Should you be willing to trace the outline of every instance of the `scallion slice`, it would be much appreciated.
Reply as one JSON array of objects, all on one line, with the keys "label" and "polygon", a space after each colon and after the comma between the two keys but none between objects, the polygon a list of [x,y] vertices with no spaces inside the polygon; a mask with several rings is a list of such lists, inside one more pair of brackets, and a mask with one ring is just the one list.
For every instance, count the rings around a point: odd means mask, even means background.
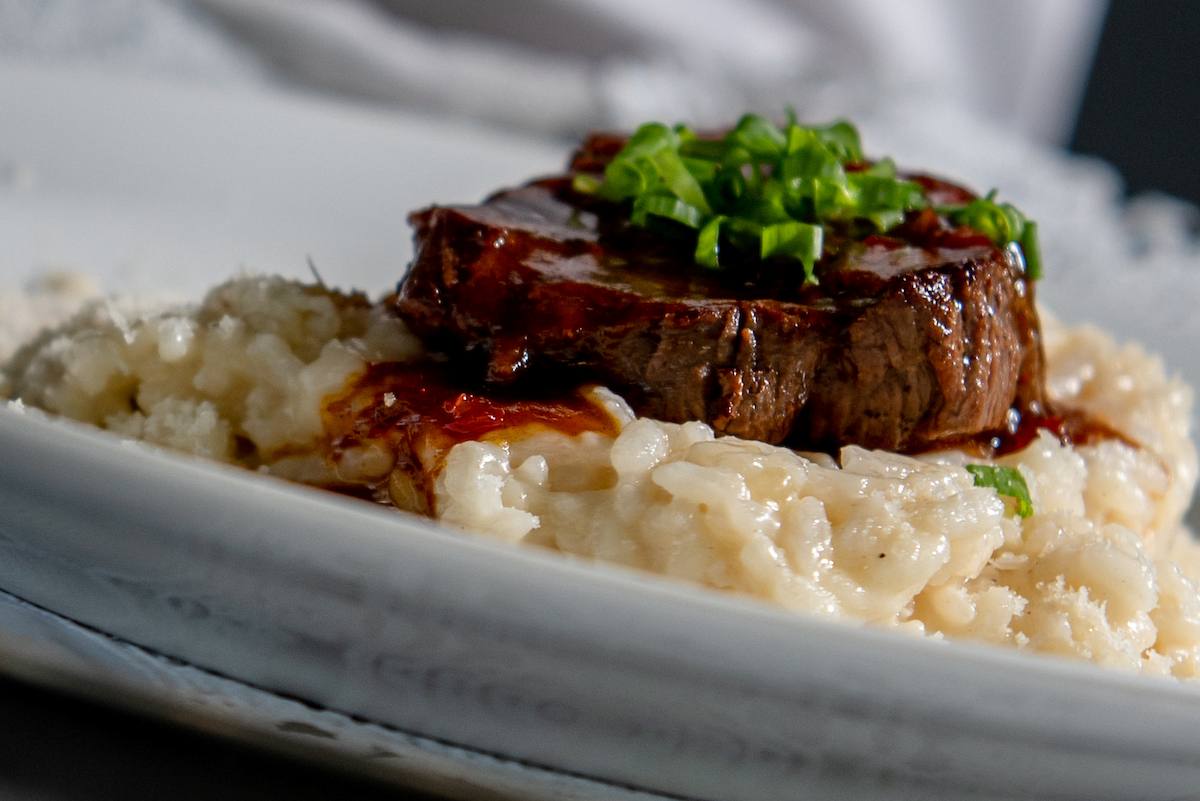
[{"label": "scallion slice", "polygon": [[1022,474],[1015,468],[1000,466],[977,464],[966,464],[965,469],[972,475],[974,486],[993,488],[998,494],[1012,498],[1015,502],[1015,511],[1022,519],[1031,516],[1034,511],[1028,487]]},{"label": "scallion slice", "polygon": [[654,216],[674,221],[690,228],[700,228],[704,221],[704,211],[677,198],[669,195],[642,195],[637,198],[634,203],[631,219],[636,225],[645,226],[647,217]]},{"label": "scallion slice", "polygon": [[817,283],[814,268],[821,255],[823,246],[823,230],[821,226],[798,222],[783,222],[763,227],[760,242],[760,257],[764,259],[780,256],[791,258],[800,261],[804,268],[806,282]]}]

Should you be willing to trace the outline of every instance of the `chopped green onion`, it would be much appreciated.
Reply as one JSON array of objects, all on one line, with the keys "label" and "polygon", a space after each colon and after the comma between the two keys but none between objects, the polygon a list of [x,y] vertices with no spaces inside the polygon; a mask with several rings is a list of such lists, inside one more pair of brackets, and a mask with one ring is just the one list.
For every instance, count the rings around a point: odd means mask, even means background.
[{"label": "chopped green onion", "polygon": [[762,229],[760,251],[761,258],[765,259],[781,255],[798,260],[803,264],[806,282],[816,283],[817,279],[814,273],[814,267],[822,252],[823,242],[823,230],[821,226],[798,222],[785,222],[766,226]]},{"label": "chopped green onion", "polygon": [[720,168],[719,164],[711,161],[688,157],[681,158],[684,166],[699,184],[708,184],[714,181]]},{"label": "chopped green onion", "polygon": [[651,160],[662,182],[671,193],[685,203],[705,213],[711,212],[706,199],[696,178],[689,170],[676,151],[663,150],[654,154]]},{"label": "chopped green onion", "polygon": [[1038,243],[1037,223],[1033,221],[1026,221],[1019,240],[1026,267],[1026,275],[1031,280],[1039,280],[1042,276],[1042,269],[1039,242]]},{"label": "chopped green onion", "polygon": [[1031,516],[1034,510],[1028,487],[1021,473],[1016,468],[978,464],[966,464],[965,469],[972,475],[974,486],[993,488],[998,494],[1012,498],[1016,503],[1016,513],[1023,518]]},{"label": "chopped green onion", "polygon": [[635,200],[631,217],[632,221],[637,225],[644,226],[648,215],[656,216],[674,221],[691,228],[700,228],[703,222],[704,215],[703,211],[676,198],[668,195],[642,195]]},{"label": "chopped green onion", "polygon": [[844,180],[830,180],[812,179],[812,198],[817,218],[825,220],[840,220],[851,219],[859,214],[854,189]]},{"label": "chopped green onion", "polygon": [[998,246],[1005,247],[1012,243],[1019,245],[1024,258],[1027,278],[1037,280],[1042,276],[1041,259],[1036,222],[1027,219],[1013,204],[994,202],[996,192],[994,188],[988,195],[964,204],[937,207],[938,213],[944,215],[956,224],[969,227],[988,237]]},{"label": "chopped green onion", "polygon": [[818,143],[810,142],[809,144],[790,150],[781,163],[781,177],[786,186],[797,186],[805,180],[821,180],[842,183],[846,177],[841,163],[835,155]]},{"label": "chopped green onion", "polygon": [[899,225],[904,221],[905,215],[903,211],[896,209],[879,211],[866,213],[866,219],[880,232],[885,232]]},{"label": "chopped green onion", "polygon": [[843,162],[863,162],[863,155],[860,138],[857,129],[850,122],[843,120],[839,120],[823,127],[812,128],[830,150],[836,153]]},{"label": "chopped green onion", "polygon": [[576,173],[572,180],[572,188],[577,192],[584,194],[596,194],[600,189],[602,184],[601,180],[594,175],[586,173]]},{"label": "chopped green onion", "polygon": [[695,253],[695,262],[701,266],[710,269],[716,269],[720,267],[720,240],[722,224],[728,219],[720,214],[710,219],[699,231]]},{"label": "chopped green onion", "polygon": [[644,158],[628,158],[612,161],[606,166],[604,180],[599,191],[601,195],[611,200],[619,200],[637,196],[651,189],[655,175],[648,161]]},{"label": "chopped green onion", "polygon": [[889,178],[895,178],[897,174],[895,163],[891,158],[883,158],[871,165],[860,174],[865,175],[877,176]]},{"label": "chopped green onion", "polygon": [[677,148],[680,142],[679,134],[661,123],[653,122],[641,125],[630,138],[620,154],[628,158],[648,157],[661,150],[671,148]]},{"label": "chopped green onion", "polygon": [[[829,224],[886,232],[903,223],[907,214],[930,206],[922,186],[898,177],[895,165],[889,158],[866,165],[857,129],[843,119],[823,126],[801,126],[790,109],[783,128],[763,117],[748,113],[721,139],[701,138],[688,127],[648,123],[639,127],[619,153],[605,167],[603,178],[582,174],[573,177],[575,191],[629,204],[632,223],[647,226],[651,217],[669,220],[696,231],[695,260],[701,267],[720,270],[744,261],[776,260],[798,262],[803,266],[803,283],[817,283],[816,269]],[[996,202],[994,191],[986,197],[934,210],[955,224],[970,227],[1002,247],[1019,246],[1031,280],[1042,275],[1036,225],[1010,204]]]},{"label": "chopped green onion", "polygon": [[733,140],[758,159],[776,159],[781,153],[786,142],[785,134],[776,126],[761,116],[748,114],[742,117],[730,135]]},{"label": "chopped green onion", "polygon": [[856,193],[856,207],[860,210],[883,211],[895,210],[900,211],[911,210],[922,207],[924,203],[923,193],[919,185],[912,182],[866,173],[850,174],[847,179],[850,186]]}]

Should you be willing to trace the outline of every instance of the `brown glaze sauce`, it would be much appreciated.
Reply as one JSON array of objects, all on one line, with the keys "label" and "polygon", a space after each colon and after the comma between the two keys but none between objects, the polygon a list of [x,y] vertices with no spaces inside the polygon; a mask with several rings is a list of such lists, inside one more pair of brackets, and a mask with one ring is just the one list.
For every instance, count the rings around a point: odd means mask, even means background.
[{"label": "brown glaze sauce", "polygon": [[1048,431],[1066,445],[1090,445],[1106,440],[1116,440],[1139,450],[1143,445],[1098,419],[1081,410],[1065,408],[1055,408],[1043,414],[1028,413],[1022,416],[1020,422],[1014,430],[992,440],[997,456],[1022,450],[1030,444],[1040,431]]},{"label": "brown glaze sauce", "polygon": [[494,439],[501,433],[505,440],[548,429],[571,436],[590,431],[615,436],[618,422],[604,409],[585,395],[585,388],[548,390],[535,396],[507,397],[490,392],[486,395],[471,390],[443,363],[373,363],[341,392],[327,400],[322,413],[327,439],[327,456],[336,471],[350,452],[367,447],[382,448],[395,459],[389,473],[368,483],[345,483],[327,489],[391,504],[412,511],[428,514],[433,510],[433,482],[451,448],[459,442]]},{"label": "brown glaze sauce", "polygon": [[[554,177],[495,194],[484,206],[450,207],[479,225],[490,225],[494,216],[505,231],[501,241],[479,241],[480,249],[503,247],[508,255],[504,270],[519,269],[581,284],[590,283],[608,289],[699,300],[752,300],[764,298],[819,307],[837,304],[843,295],[859,297],[900,274],[938,267],[970,257],[982,259],[1001,257],[990,239],[967,227],[954,227],[930,208],[910,213],[904,222],[884,235],[873,234],[860,223],[828,224],[823,255],[817,265],[820,284],[806,284],[794,264],[772,260],[743,264],[739,270],[717,271],[693,269],[693,243],[669,225],[653,231],[632,225],[622,205],[574,192],[569,177]],[[919,176],[930,195],[945,203],[975,197],[967,190],[933,177]],[[630,263],[638,264],[636,273],[621,268]]]},{"label": "brown glaze sauce", "polygon": [[364,442],[390,439],[409,429],[431,427],[440,432],[452,443],[483,439],[497,430],[539,426],[572,436],[587,431],[616,433],[616,422],[604,410],[577,390],[544,393],[537,397],[515,398],[467,391],[443,365],[428,363],[374,363],[342,393],[328,402],[324,411],[326,430],[333,433],[332,444],[335,451],[357,446]]},{"label": "brown glaze sauce", "polygon": [[[455,443],[488,439],[500,431],[506,438],[537,430],[552,430],[572,437],[588,431],[616,437],[618,424],[606,411],[584,395],[584,387],[575,390],[547,389],[530,397],[499,396],[494,389],[469,390],[444,365],[429,363],[375,363],[327,402],[323,413],[330,457],[336,464],[347,451],[368,444],[383,444],[401,457],[400,462],[416,462],[421,443],[440,460]],[[1087,445],[1113,439],[1138,449],[1142,445],[1102,421],[1080,410],[1037,405],[1023,412],[1013,409],[1009,428],[940,444],[987,458],[1014,453],[1028,447],[1043,429],[1067,445]],[[338,490],[362,496],[370,495],[361,488]],[[440,469],[440,462],[425,467]]]},{"label": "brown glaze sauce", "polygon": [[992,458],[1018,452],[1029,446],[1042,431],[1047,431],[1064,445],[1076,446],[1091,445],[1108,440],[1118,441],[1138,450],[1143,447],[1140,443],[1093,416],[1081,410],[1055,406],[1047,409],[1041,404],[1034,404],[1024,411],[1015,408],[1010,411],[1011,422],[1007,429],[993,432],[984,432],[975,436],[942,443],[939,447],[958,449],[981,458]]}]

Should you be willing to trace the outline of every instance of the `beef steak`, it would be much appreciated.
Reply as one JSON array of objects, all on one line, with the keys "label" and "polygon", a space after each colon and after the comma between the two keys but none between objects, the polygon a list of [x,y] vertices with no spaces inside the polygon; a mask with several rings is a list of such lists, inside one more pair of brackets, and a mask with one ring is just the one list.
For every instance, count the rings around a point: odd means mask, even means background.
[{"label": "beef steak", "polygon": [[[491,384],[513,387],[596,380],[625,395],[639,413],[668,421],[703,420],[721,433],[827,451],[847,443],[912,453],[1005,430],[1015,409],[1037,408],[1042,400],[1041,344],[1032,293],[1018,257],[970,230],[952,228],[930,210],[911,214],[905,224],[887,236],[832,232],[818,267],[819,286],[804,285],[802,270],[768,263],[748,271],[707,272],[695,266],[686,242],[632,227],[617,205],[573,192],[569,175],[499,192],[480,205],[431,207],[411,214],[416,246],[414,261],[396,296],[396,311],[430,344],[477,361],[480,376]],[[973,196],[950,184],[915,175],[935,202],[959,202]],[[584,149],[576,162],[590,167],[597,157]]]}]

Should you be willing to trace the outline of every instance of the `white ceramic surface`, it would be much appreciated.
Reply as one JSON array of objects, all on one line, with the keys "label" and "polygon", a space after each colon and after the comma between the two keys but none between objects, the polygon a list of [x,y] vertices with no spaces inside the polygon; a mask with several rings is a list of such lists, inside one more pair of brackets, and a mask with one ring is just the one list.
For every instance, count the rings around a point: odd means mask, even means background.
[{"label": "white ceramic surface", "polygon": [[335,768],[447,797],[483,801],[518,799],[525,801],[652,801],[663,797],[545,769],[415,735],[285,697],[177,661],[67,619],[0,591],[0,662],[6,674],[108,702],[257,747],[267,746],[303,759],[320,760]]},{"label": "white ceramic surface", "polygon": [[[577,779],[580,799],[604,785],[689,799],[1053,799],[1162,801],[1200,796],[1200,689],[979,647],[931,642],[800,617],[685,586],[470,537],[370,505],[126,443],[89,429],[0,408],[0,591],[0,654],[27,676],[41,664],[100,692],[136,700],[187,721],[194,694],[163,657],[187,661],[217,699],[202,717],[238,728],[270,728],[278,712],[238,701],[242,692],[279,694],[381,725],[417,744],[434,743],[437,759],[416,758],[407,774],[422,781],[482,778],[472,753],[531,768],[531,789],[560,774]],[[385,288],[407,256],[404,211],[433,199],[459,199],[558,163],[557,152],[473,130],[287,99],[229,96],[0,69],[0,163],[15,165],[0,200],[4,277],[19,277],[48,262],[65,262],[141,288],[195,291],[242,263],[303,275],[310,254],[331,281]],[[365,740],[347,735],[312,746],[359,760]],[[517,785],[496,779],[499,793],[521,795]]]}]

